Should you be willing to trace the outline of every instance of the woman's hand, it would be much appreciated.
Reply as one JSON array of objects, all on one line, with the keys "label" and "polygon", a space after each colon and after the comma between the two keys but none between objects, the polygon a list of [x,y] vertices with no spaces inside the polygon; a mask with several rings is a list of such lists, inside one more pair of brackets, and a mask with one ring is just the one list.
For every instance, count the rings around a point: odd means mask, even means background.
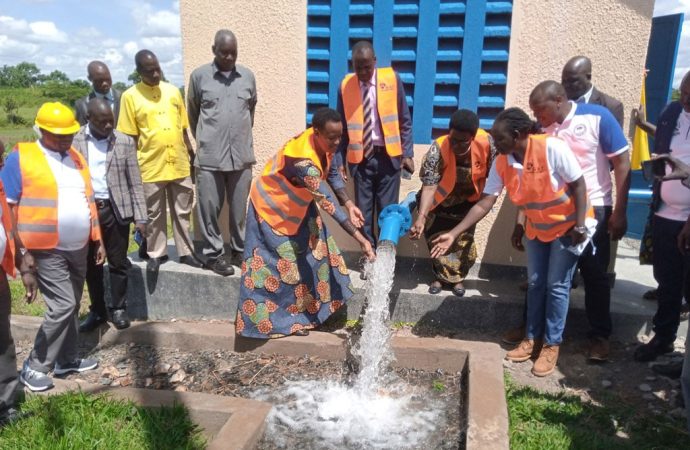
[{"label": "woman's hand", "polygon": [[376,255],[370,242],[366,239],[364,239],[360,244],[361,250],[363,254],[363,255],[367,260],[371,262],[375,261],[376,257]]},{"label": "woman's hand", "polygon": [[417,218],[412,226],[409,231],[409,236],[411,240],[416,240],[420,238],[423,232],[425,225],[425,215],[419,214]]},{"label": "woman's hand", "polygon": [[579,226],[575,226],[570,229],[569,234],[573,246],[577,245],[585,241],[587,237],[586,228],[583,226],[577,227]]},{"label": "woman's hand", "polygon": [[514,249],[521,251],[525,251],[524,246],[522,240],[525,233],[525,230],[523,225],[519,223],[516,223],[511,237],[511,243]]},{"label": "woman's hand", "polygon": [[105,248],[102,242],[103,241],[99,241],[99,245],[95,256],[95,261],[97,265],[103,265],[106,259],[106,253]]},{"label": "woman's hand", "polygon": [[347,209],[350,222],[357,228],[361,228],[364,225],[365,219],[360,209],[350,200],[346,205],[346,209]]},{"label": "woman's hand", "polygon": [[448,250],[455,240],[455,236],[450,232],[447,232],[440,235],[431,241],[433,246],[430,255],[433,258],[437,258],[441,256],[446,254]]}]

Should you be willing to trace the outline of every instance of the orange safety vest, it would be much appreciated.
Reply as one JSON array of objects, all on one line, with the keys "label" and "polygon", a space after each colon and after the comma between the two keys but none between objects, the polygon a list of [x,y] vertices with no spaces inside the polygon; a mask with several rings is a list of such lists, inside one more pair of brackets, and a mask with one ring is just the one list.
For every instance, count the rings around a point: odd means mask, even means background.
[{"label": "orange safety vest", "polygon": [[285,166],[285,157],[310,159],[321,172],[321,178],[325,181],[334,154],[327,154],[325,171],[314,147],[313,137],[314,129],[309,127],[306,131],[287,142],[284,146],[265,166],[261,175],[255,178],[250,189],[250,199],[258,215],[263,219],[276,231],[284,235],[296,235],[309,207],[313,200],[313,196],[306,187],[295,186],[283,175],[282,171]]},{"label": "orange safety vest", "polygon": [[[475,192],[467,201],[471,202],[475,202],[479,199],[484,188],[489,169],[487,162],[491,149],[487,132],[479,128],[471,144],[471,177]],[[447,134],[436,139],[436,143],[440,149],[441,156],[445,164],[444,172],[434,194],[431,210],[435,209],[449,194],[454,189],[457,175],[456,166],[456,159],[449,142]]]},{"label": "orange safety vest", "polygon": [[[556,192],[552,186],[547,158],[547,136],[542,134],[529,136],[523,164],[522,176],[509,164],[507,155],[499,155],[496,159],[496,167],[499,175],[503,180],[510,198],[515,205],[523,209],[527,220],[525,233],[529,239],[538,239],[543,242],[550,242],[566,234],[576,222],[576,211],[575,200],[572,193],[565,186]],[[589,206],[587,216],[593,217],[593,211]]]},{"label": "orange safety vest", "polygon": [[[394,70],[390,67],[376,69],[376,78],[377,112],[379,116],[387,154],[391,157],[397,157],[402,155],[402,147],[398,117],[397,98],[398,92],[397,80]],[[352,164],[359,164],[364,158],[363,144],[363,129],[364,121],[361,90],[358,78],[355,74],[347,74],[341,84],[341,91],[349,141],[347,152],[347,161]]]},{"label": "orange safety vest", "polygon": [[7,203],[5,189],[4,191],[4,186],[0,180],[0,207],[2,210],[2,224],[7,237],[7,241],[4,256],[3,254],[1,265],[5,273],[13,277],[15,276],[15,264],[14,257],[15,253],[14,230],[12,224],[11,215],[12,213]]},{"label": "orange safety vest", "polygon": [[[24,245],[29,249],[46,250],[55,248],[59,240],[58,231],[58,198],[57,183],[46,158],[39,146],[35,143],[19,143],[18,147],[22,185],[22,192],[17,209],[17,229]],[[70,147],[68,152],[84,181],[86,195],[90,211],[91,227],[90,239],[95,241],[100,239],[100,229],[88,165],[82,155]]]}]

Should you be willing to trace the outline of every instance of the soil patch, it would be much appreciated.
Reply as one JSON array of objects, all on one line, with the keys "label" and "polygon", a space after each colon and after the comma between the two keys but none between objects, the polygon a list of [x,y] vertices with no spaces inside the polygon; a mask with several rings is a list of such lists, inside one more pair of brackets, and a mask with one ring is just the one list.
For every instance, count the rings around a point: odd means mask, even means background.
[{"label": "soil patch", "polygon": [[[248,353],[238,353],[222,350],[209,350],[198,352],[183,352],[178,349],[129,344],[82,350],[99,360],[99,368],[85,373],[69,375],[68,379],[110,386],[127,386],[141,388],[196,392],[247,398],[255,398],[257,392],[278,391],[288,382],[315,380],[349,384],[353,378],[351,366],[341,361],[331,361],[308,355],[293,357]],[[427,372],[414,369],[396,368],[392,370],[393,376],[415,388],[415,397],[422,401],[433,401],[442,405],[446,412],[443,427],[439,430],[441,446],[435,445],[429,448],[455,449],[464,447],[466,425],[462,412],[461,395],[462,377],[461,373]],[[291,448],[317,448],[307,435],[304,442],[289,441]],[[31,342],[21,342],[16,344],[20,362],[31,347]],[[258,448],[265,450],[277,448],[272,436],[265,436]]]}]

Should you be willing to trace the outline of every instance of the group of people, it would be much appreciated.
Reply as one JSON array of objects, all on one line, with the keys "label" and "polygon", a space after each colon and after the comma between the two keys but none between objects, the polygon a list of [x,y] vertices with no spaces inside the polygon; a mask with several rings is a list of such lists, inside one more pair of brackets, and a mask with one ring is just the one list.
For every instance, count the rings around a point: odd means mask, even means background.
[{"label": "group of people", "polygon": [[[213,61],[192,71],[185,101],[177,88],[165,82],[156,56],[149,49],[137,52],[134,63],[142,81],[121,93],[114,90],[107,65],[95,60],[87,68],[93,90],[72,109],[58,103],[44,103],[34,121],[38,140],[17,145],[2,170],[0,253],[5,255],[1,268],[11,276],[17,266],[31,301],[39,288],[49,308],[18,379],[34,392],[51,388],[51,376],[94,369],[98,361],[77,356],[77,332],[89,332],[108,320],[119,330],[129,326],[126,301],[130,223],[141,238],[139,253],[153,273],[167,261],[167,210],[170,214],[179,263],[229,276],[241,267],[241,285],[235,324],[237,335],[260,339],[307,334],[344,305],[353,294],[347,265],[318,210],[324,211],[357,241],[366,260],[375,260],[375,219],[381,210],[399,199],[401,172],[415,172],[410,114],[402,81],[391,67],[377,67],[373,44],[362,40],[352,47],[352,72],[341,81],[336,109],[322,108],[314,113],[311,127],[288,141],[253,179],[253,124],[258,95],[252,70],[237,64],[238,42],[231,30],[219,30],[212,45]],[[593,87],[591,60],[578,55],[564,65],[561,82],[549,80],[537,84],[528,99],[537,123],[518,107],[499,112],[490,130],[481,130],[476,112],[460,109],[450,116],[448,133],[434,141],[422,161],[418,207],[409,238],[426,238],[435,277],[428,290],[435,295],[448,287],[457,298],[465,294],[464,280],[476,259],[474,226],[490,211],[503,189],[518,209],[513,236],[506,236],[517,250],[526,250],[528,279],[523,326],[506,334],[505,340],[516,345],[505,358],[518,362],[534,359],[533,374],[544,377],[555,370],[565,324],[573,275],[578,268],[582,272],[591,343],[588,357],[599,362],[608,359],[611,330],[609,264],[610,242],[625,235],[630,166],[628,144],[622,130],[623,104]],[[660,297],[654,339],[635,352],[641,362],[668,351],[679,322],[671,317],[680,303],[677,275],[688,276],[687,252],[679,248],[674,263],[665,260],[676,236],[688,236],[689,195],[659,184],[660,209],[655,216],[655,249],[664,254],[655,265]],[[656,147],[667,145],[665,153],[690,151],[686,134],[672,131],[690,127],[690,82],[683,82],[681,102],[660,118]],[[9,291],[1,286],[2,368],[17,366],[9,327]],[[195,252],[189,230],[195,190],[201,251]],[[92,300],[89,315],[80,325],[77,316],[85,280]],[[1,407],[12,412],[15,383],[8,371]],[[230,249],[225,248],[219,213],[228,202]],[[103,261],[109,264],[110,302],[105,302]],[[352,179],[355,199],[348,197],[345,184]]]}]

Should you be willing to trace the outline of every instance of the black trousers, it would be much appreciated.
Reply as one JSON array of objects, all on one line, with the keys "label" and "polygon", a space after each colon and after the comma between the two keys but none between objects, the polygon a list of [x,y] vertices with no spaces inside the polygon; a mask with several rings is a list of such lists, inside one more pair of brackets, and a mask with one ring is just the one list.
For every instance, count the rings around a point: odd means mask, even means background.
[{"label": "black trousers", "polygon": [[680,321],[680,315],[683,295],[690,277],[690,253],[681,253],[677,246],[677,239],[684,225],[683,221],[671,220],[654,215],[652,228],[653,250],[652,256],[654,277],[658,283],[657,295],[658,299],[658,308],[653,320],[655,336],[667,343],[675,341]]},{"label": "black trousers", "polygon": [[595,233],[592,238],[592,244],[588,245],[580,257],[578,264],[584,284],[586,312],[590,326],[589,337],[596,337],[609,338],[612,330],[612,322],[610,313],[611,289],[607,272],[610,256],[610,236],[608,232],[608,224],[612,211],[612,206],[594,206],[594,218],[598,221]]},{"label": "black trousers", "polygon": [[[124,224],[119,223],[109,201],[97,200],[98,212],[102,237],[106,252],[109,269],[111,300],[108,309],[126,309],[127,273],[132,264],[127,257],[127,251],[129,243],[129,224]],[[89,251],[86,281],[91,301],[90,310],[103,318],[108,317],[105,300],[104,273],[103,265],[95,265],[95,259],[97,248],[97,243],[91,243]]]},{"label": "black trousers", "polygon": [[0,413],[4,412],[11,407],[15,407],[19,388],[15,347],[11,331],[10,323],[11,297],[7,277],[4,271],[0,267]]}]

